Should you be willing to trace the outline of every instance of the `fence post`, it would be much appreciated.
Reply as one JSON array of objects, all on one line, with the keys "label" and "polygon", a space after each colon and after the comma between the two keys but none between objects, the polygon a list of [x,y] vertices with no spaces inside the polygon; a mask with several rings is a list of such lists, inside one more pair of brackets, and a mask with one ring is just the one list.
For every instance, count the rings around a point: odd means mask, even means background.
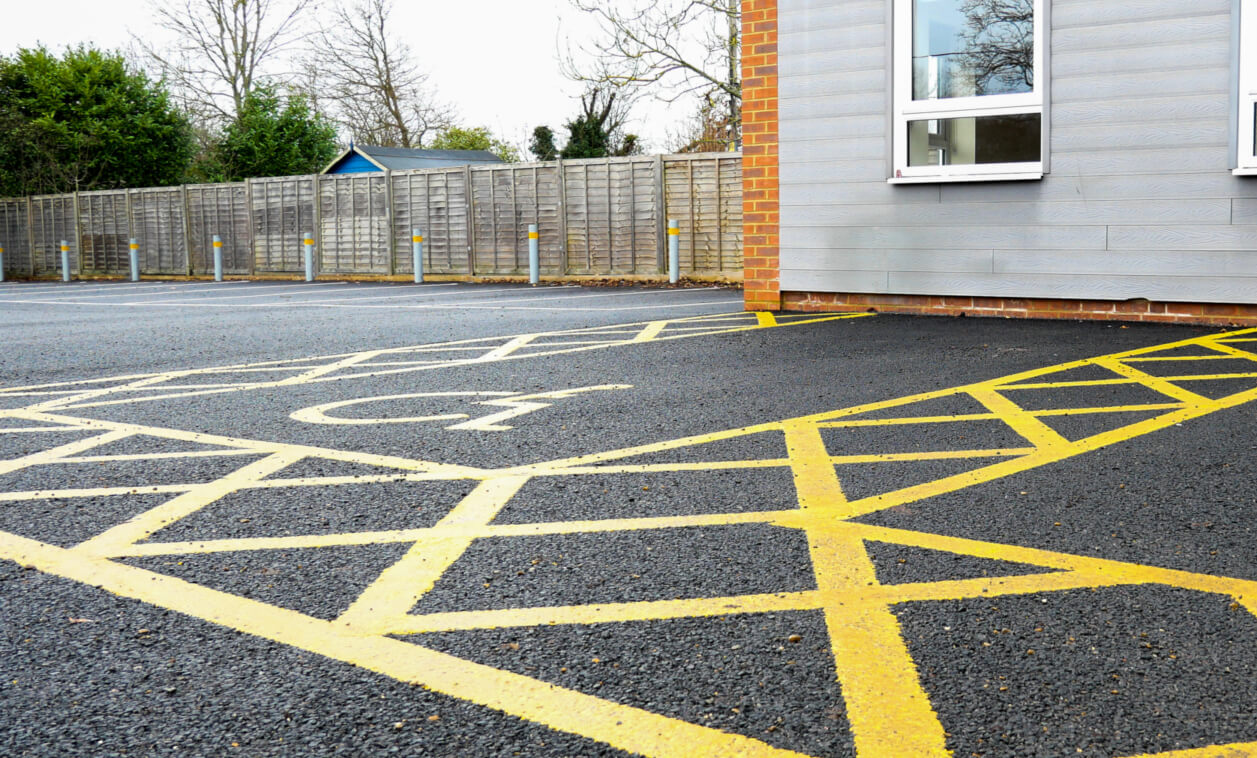
[{"label": "fence post", "polygon": [[388,276],[394,276],[396,272],[396,259],[397,255],[396,237],[394,227],[394,196],[392,176],[392,170],[386,170],[385,173],[386,233],[388,262],[387,267]]},{"label": "fence post", "polygon": [[664,271],[667,264],[667,252],[668,248],[666,194],[666,166],[662,155],[656,155],[655,160],[655,217],[657,232],[657,265],[660,272]]},{"label": "fence post", "polygon": [[315,279],[314,250],[314,239],[313,232],[307,232],[303,241],[304,245],[305,267],[305,281],[312,283]]},{"label": "fence post", "polygon": [[563,159],[556,160],[557,174],[558,198],[558,214],[560,226],[560,252],[562,259],[559,273],[563,276],[567,275],[569,268],[569,244],[568,219],[566,197],[566,173]]},{"label": "fence post", "polygon": [[539,284],[539,270],[540,266],[539,243],[539,233],[537,224],[531,224],[529,227],[529,260],[530,284],[535,286]]},{"label": "fence post", "polygon": [[475,210],[474,193],[471,166],[467,164],[464,168],[465,193],[466,209],[468,270],[469,276],[475,277],[475,248],[476,244],[475,225]]},{"label": "fence post", "polygon": [[80,275],[82,277],[86,270],[84,255],[84,246],[82,240],[82,235],[80,213],[80,202],[79,191],[74,191],[73,196],[74,230],[75,242],[78,252]]},{"label": "fence post", "polygon": [[669,282],[672,284],[678,284],[680,275],[680,249],[679,226],[677,220],[669,219],[668,224],[669,250],[669,264],[668,268],[669,276]]},{"label": "fence post", "polygon": [[180,185],[181,194],[183,229],[185,265],[188,276],[191,277],[194,275],[194,265],[192,255],[192,243],[190,209],[190,204],[187,185]]},{"label": "fence post", "polygon": [[421,229],[416,228],[412,230],[413,261],[414,283],[419,284],[424,283],[423,248],[424,244],[424,240]]},{"label": "fence post", "polygon": [[216,282],[223,282],[223,244],[219,235],[213,235],[212,240],[213,254],[214,276]]},{"label": "fence post", "polygon": [[35,232],[33,220],[33,203],[30,197],[26,198],[27,215],[28,257],[31,278],[35,277],[37,271],[35,241]]},{"label": "fence post", "polygon": [[4,249],[2,245],[0,245],[0,282],[4,282]]},{"label": "fence post", "polygon": [[129,243],[129,258],[131,273],[131,281],[136,282],[140,281],[139,246],[138,238],[130,238]]},{"label": "fence post", "polygon": [[60,246],[62,269],[62,278],[63,282],[71,282],[70,260],[69,253],[71,249],[67,240],[61,240]]}]

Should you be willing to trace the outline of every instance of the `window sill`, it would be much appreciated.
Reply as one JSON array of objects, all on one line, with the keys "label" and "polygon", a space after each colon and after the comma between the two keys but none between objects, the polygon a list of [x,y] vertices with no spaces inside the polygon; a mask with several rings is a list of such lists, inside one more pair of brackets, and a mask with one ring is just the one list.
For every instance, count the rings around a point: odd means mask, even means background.
[{"label": "window sill", "polygon": [[1235,176],[1257,176],[1257,167],[1252,168],[1238,168],[1233,170],[1232,173]]},{"label": "window sill", "polygon": [[893,185],[930,184],[1014,181],[1030,181],[1041,180],[1044,176],[1044,172],[1034,172],[987,174],[978,174],[943,176],[917,176],[889,178],[886,183]]}]

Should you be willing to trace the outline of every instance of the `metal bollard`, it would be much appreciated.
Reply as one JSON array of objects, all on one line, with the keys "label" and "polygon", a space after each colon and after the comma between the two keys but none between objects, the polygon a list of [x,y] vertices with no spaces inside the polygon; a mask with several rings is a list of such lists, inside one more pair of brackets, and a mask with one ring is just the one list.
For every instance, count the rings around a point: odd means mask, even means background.
[{"label": "metal bollard", "polygon": [[71,282],[70,260],[69,256],[70,248],[67,240],[62,240],[61,243],[62,274],[62,282]]},{"label": "metal bollard", "polygon": [[307,232],[304,237],[305,277],[306,282],[312,282],[315,280],[314,257],[314,240],[312,232]]},{"label": "metal bollard", "polygon": [[419,284],[424,283],[423,248],[424,244],[424,239],[421,229],[415,227],[412,231],[413,259],[414,283]]},{"label": "metal bollard", "polygon": [[539,248],[539,236],[538,225],[532,223],[529,227],[529,260],[530,282],[534,286],[539,284],[540,267]]},{"label": "metal bollard", "polygon": [[214,266],[214,277],[216,282],[223,282],[223,261],[222,242],[220,236],[214,234],[212,239]]},{"label": "metal bollard", "polygon": [[139,243],[137,238],[130,238],[129,243],[130,266],[131,272],[131,282],[140,282],[139,247]]},{"label": "metal bollard", "polygon": [[0,246],[0,282],[4,282],[4,271],[3,256],[4,250],[2,246]]},{"label": "metal bollard", "polygon": [[668,223],[669,255],[669,282],[676,285],[679,281],[680,275],[680,233],[678,221],[670,219]]}]

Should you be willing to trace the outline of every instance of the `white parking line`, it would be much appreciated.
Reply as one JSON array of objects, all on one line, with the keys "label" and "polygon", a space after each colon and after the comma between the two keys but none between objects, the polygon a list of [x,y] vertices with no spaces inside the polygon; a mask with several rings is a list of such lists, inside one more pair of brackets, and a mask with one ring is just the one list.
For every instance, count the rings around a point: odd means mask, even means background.
[{"label": "white parking line", "polygon": [[[103,286],[84,293],[75,293],[73,297],[82,298],[98,298],[145,297],[151,294],[157,296],[168,295],[172,296],[194,291],[202,291],[208,289],[222,288],[227,282],[201,285],[158,285],[144,288],[140,291],[123,292],[105,291]],[[54,293],[35,293],[35,297],[51,297]]]},{"label": "white parking line", "polygon": [[[440,296],[454,293],[432,293],[416,292],[411,294],[374,297],[375,296],[365,297],[345,298],[311,301],[303,301],[303,304],[345,303],[366,300],[370,301],[396,299]],[[522,290],[518,287],[502,288],[476,290],[476,295],[498,292],[514,292]],[[579,289],[579,285],[563,285],[559,287],[546,287],[547,291],[575,288]],[[442,286],[456,286],[454,285],[438,285]],[[422,285],[426,287],[434,285]]]},{"label": "white parking line", "polygon": [[[292,285],[270,286],[265,287],[265,291],[247,295],[231,295],[219,297],[207,296],[199,299],[205,302],[256,298],[272,296],[276,292],[296,289],[301,290],[317,295],[327,291],[309,292],[313,287],[342,287],[349,291],[364,291],[380,289],[385,287],[371,287],[362,285],[348,284],[341,282],[316,282]],[[178,296],[179,292],[167,292],[165,293],[157,293],[161,296]],[[290,297],[300,293],[292,293],[284,297]],[[453,285],[432,285],[436,286],[455,286]]]},{"label": "white parking line", "polygon": [[498,304],[516,302],[534,302],[542,300],[573,300],[595,298],[638,296],[642,297],[651,295],[672,294],[682,294],[720,289],[714,286],[702,288],[666,290],[636,291],[624,293],[603,293],[584,295],[574,295],[570,296],[564,295],[549,297],[542,295],[535,297],[492,300],[464,303],[462,305]]},{"label": "white parking line", "polygon": [[[94,292],[105,289],[115,290],[124,289],[153,289],[186,286],[184,282],[148,281],[136,283],[130,283],[93,281],[85,282],[80,281],[68,283],[47,283],[37,284],[22,282],[8,282],[0,284],[0,292],[8,290],[37,293],[44,292],[73,290],[77,291],[86,290]],[[220,284],[247,284],[252,283],[244,280],[232,280]]]},{"label": "white parking line", "polygon": [[721,305],[742,304],[742,300],[701,301],[692,303],[609,307],[582,307],[548,306],[439,303],[415,305],[396,304],[374,305],[357,305],[350,303],[223,303],[159,301],[147,302],[113,303],[62,301],[32,301],[0,299],[0,303],[81,306],[104,308],[109,307],[139,308],[150,307],[203,308],[316,308],[390,310],[467,310],[603,312],[702,307],[709,305]]}]

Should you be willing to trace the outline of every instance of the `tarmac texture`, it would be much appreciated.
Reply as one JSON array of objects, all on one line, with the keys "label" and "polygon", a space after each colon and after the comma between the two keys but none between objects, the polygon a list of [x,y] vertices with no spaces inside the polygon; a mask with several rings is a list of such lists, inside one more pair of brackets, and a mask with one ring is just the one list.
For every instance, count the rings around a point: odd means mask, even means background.
[{"label": "tarmac texture", "polygon": [[1257,330],[895,317],[870,314],[746,314],[731,290],[437,285],[0,284],[0,751],[15,756],[718,756],[1218,758],[1257,755]]}]

